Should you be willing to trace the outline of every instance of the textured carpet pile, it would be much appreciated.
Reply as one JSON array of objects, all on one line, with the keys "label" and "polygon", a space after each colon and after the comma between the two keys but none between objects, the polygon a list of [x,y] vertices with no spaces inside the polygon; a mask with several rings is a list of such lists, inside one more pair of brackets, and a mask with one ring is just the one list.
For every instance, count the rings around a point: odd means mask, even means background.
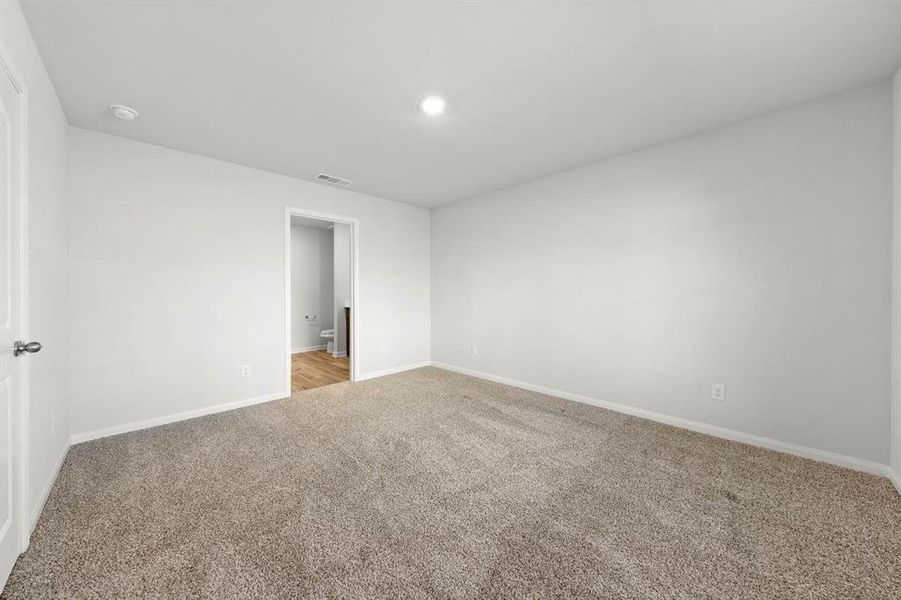
[{"label": "textured carpet pile", "polygon": [[428,368],[356,384],[341,384],[300,393],[292,398],[82,444],[71,448],[26,554],[19,558],[3,598],[283,598],[308,597],[376,598],[573,597],[630,598],[901,598],[901,499],[885,479],[710,437],[593,407]]}]

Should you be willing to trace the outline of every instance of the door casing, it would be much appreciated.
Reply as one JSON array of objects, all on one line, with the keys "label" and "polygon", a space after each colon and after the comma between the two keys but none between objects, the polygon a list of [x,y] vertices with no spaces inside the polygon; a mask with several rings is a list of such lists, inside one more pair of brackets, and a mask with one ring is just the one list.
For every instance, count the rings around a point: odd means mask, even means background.
[{"label": "door casing", "polygon": [[358,284],[359,269],[358,264],[358,247],[359,223],[356,218],[317,212],[286,205],[285,210],[285,324],[286,327],[285,352],[286,377],[285,392],[286,397],[290,397],[292,393],[291,382],[291,333],[292,329],[291,308],[291,216],[297,216],[350,225],[351,234],[351,323],[350,342],[352,351],[349,357],[350,365],[350,382],[358,380],[360,347],[357,333],[360,327],[359,311]]}]

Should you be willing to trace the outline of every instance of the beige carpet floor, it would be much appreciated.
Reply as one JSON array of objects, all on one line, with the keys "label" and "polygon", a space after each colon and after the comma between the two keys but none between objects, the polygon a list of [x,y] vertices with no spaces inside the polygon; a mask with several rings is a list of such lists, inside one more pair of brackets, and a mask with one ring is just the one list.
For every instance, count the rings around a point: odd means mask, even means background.
[{"label": "beige carpet floor", "polygon": [[627,598],[901,598],[901,500],[887,480],[431,368],[354,384],[341,384],[300,393],[293,398],[78,445],[71,449],[27,552],[18,561],[3,598],[286,598],[309,597],[373,598],[574,597]]}]

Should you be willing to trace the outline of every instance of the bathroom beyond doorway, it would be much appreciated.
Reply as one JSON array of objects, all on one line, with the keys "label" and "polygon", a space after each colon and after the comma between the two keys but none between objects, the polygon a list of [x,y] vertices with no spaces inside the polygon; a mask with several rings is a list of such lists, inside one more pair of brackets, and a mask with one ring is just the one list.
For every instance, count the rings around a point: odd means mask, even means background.
[{"label": "bathroom beyond doorway", "polygon": [[345,357],[333,357],[324,349],[319,350],[293,354],[291,363],[292,367],[292,394],[297,392],[342,382],[349,380],[349,359]]},{"label": "bathroom beyond doorway", "polygon": [[350,380],[352,269],[352,224],[292,214],[289,218],[289,232],[288,273],[289,277],[288,318],[290,388],[292,393]]}]

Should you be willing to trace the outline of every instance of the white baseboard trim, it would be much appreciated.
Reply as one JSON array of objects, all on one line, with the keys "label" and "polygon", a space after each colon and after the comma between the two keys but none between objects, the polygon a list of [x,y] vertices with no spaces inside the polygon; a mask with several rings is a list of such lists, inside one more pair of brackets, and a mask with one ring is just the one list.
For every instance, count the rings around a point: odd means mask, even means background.
[{"label": "white baseboard trim", "polygon": [[342,358],[347,356],[346,352],[336,352],[331,355],[335,358]]},{"label": "white baseboard trim", "polygon": [[[439,362],[423,361],[382,370],[365,373],[357,378],[358,382],[429,366],[435,367],[523,389],[583,403],[725,439],[798,456],[889,478],[901,494],[901,476],[887,465],[813,448],[798,445],[739,431],[672,416],[657,412],[546,387]],[[40,502],[34,509],[31,524],[34,527],[71,445],[120,434],[285,398],[291,395],[280,392],[153,418],[72,435],[69,443],[60,454],[51,477],[43,488]]]},{"label": "white baseboard trim", "polygon": [[326,344],[317,345],[297,348],[291,349],[291,354],[296,354],[308,352],[315,351],[328,348]]},{"label": "white baseboard trim", "polygon": [[[439,368],[531,391],[588,404],[717,437],[777,451],[885,477],[890,477],[888,465],[817,449],[798,445],[739,431],[672,416],[657,412],[545,387],[456,366],[433,361],[432,365]],[[894,480],[896,487],[901,490],[898,481]]]},{"label": "white baseboard trim", "polygon": [[893,484],[898,493],[901,493],[901,475],[893,468],[889,466],[887,469],[887,475]]},{"label": "white baseboard trim", "polygon": [[71,435],[71,444],[77,444],[97,439],[149,428],[217,413],[289,397],[291,395],[279,392],[256,397],[191,410],[100,429]]},{"label": "white baseboard trim", "polygon": [[71,440],[67,440],[65,445],[60,453],[42,490],[36,504],[33,508],[30,521],[29,538],[30,540],[30,535],[34,530],[54,484],[56,481],[71,445]]},{"label": "white baseboard trim", "polygon": [[[253,398],[231,402],[138,421],[71,435],[70,441],[72,445],[107,437],[208,415],[289,397],[292,394],[276,393]],[[358,377],[355,381],[363,381],[432,365],[430,361],[421,362],[383,370],[366,373]]]},{"label": "white baseboard trim", "polygon": [[390,375],[400,373],[406,371],[430,366],[434,364],[429,361],[424,361],[422,362],[414,363],[397,367],[376,371],[366,373],[358,377],[355,381],[358,382]]}]

